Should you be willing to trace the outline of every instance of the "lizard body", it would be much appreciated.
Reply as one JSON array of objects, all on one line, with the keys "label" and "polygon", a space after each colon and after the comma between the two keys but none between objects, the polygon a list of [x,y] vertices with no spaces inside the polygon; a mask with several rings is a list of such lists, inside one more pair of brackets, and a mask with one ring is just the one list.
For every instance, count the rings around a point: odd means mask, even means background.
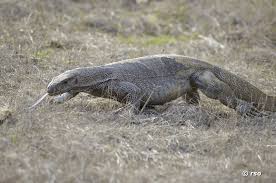
[{"label": "lizard body", "polygon": [[52,96],[61,95],[54,99],[58,102],[63,102],[72,98],[82,91],[98,97],[111,98],[123,103],[130,103],[136,113],[143,105],[160,105],[173,100],[179,97],[183,97],[188,103],[198,104],[200,100],[198,90],[202,91],[207,97],[218,100],[225,105],[234,109],[241,114],[257,115],[258,110],[276,111],[276,98],[272,96],[267,95],[257,88],[248,82],[229,72],[223,69],[200,60],[180,55],[155,55],[126,60],[100,66],[78,68],[71,70],[65,72],[56,77],[49,83],[47,93]]}]

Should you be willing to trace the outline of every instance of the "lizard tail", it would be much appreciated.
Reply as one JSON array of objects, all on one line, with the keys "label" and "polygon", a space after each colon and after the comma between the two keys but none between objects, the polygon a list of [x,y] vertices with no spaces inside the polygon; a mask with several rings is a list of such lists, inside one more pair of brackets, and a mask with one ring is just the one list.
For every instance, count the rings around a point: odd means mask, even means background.
[{"label": "lizard tail", "polygon": [[216,67],[214,67],[212,71],[216,76],[219,79],[230,86],[230,87],[234,92],[235,96],[240,99],[251,103],[251,102],[259,109],[269,111],[276,112],[276,96],[269,96],[267,95],[256,87],[251,84],[243,79],[223,69]]},{"label": "lizard tail", "polygon": [[268,95],[266,104],[264,108],[264,109],[269,111],[276,112],[276,97],[274,96],[269,96]]}]

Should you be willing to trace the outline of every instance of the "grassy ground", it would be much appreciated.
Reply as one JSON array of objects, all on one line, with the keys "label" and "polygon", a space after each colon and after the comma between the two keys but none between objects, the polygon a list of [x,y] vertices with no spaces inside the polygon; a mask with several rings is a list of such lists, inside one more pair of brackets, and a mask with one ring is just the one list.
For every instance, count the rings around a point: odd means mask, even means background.
[{"label": "grassy ground", "polygon": [[[66,70],[77,67],[99,65],[128,58],[161,53],[175,53],[200,58],[224,68],[249,81],[269,94],[276,95],[276,0],[229,0],[225,1],[213,0],[200,0],[196,1],[186,0],[132,0],[106,1],[96,0],[0,0],[0,182],[219,182],[276,182],[276,115],[269,118],[241,118],[237,114],[218,103],[203,96],[199,107],[189,106],[182,100],[173,101],[160,115],[145,116],[139,115],[132,117],[127,111],[116,117],[111,113],[123,105],[111,100],[96,98],[83,94],[62,105],[51,105],[47,101],[35,111],[31,112],[25,109],[46,92],[46,87],[53,77]],[[261,172],[261,176],[242,177],[242,170]]]}]

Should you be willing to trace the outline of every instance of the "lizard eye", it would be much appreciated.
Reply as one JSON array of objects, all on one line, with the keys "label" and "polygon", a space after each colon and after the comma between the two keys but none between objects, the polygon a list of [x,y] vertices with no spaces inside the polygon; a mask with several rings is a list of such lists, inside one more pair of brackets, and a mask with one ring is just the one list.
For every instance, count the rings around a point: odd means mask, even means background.
[{"label": "lizard eye", "polygon": [[74,85],[78,83],[78,82],[77,78],[73,78],[74,79],[65,80],[63,83],[66,85],[70,84],[68,85]]},{"label": "lizard eye", "polygon": [[73,84],[78,84],[78,79],[76,78],[74,78],[73,82],[75,83]]}]

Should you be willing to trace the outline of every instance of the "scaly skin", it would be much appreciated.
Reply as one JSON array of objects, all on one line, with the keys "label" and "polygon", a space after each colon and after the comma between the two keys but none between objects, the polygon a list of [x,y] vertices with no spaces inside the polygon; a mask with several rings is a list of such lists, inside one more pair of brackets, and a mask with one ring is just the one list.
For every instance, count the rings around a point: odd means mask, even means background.
[{"label": "scaly skin", "polygon": [[56,77],[52,80],[48,86],[48,94],[53,96],[58,95],[55,99],[56,102],[64,102],[72,98],[82,91],[98,97],[111,98],[123,103],[130,103],[135,113],[145,105],[160,105],[173,100],[179,97],[183,97],[189,103],[198,104],[199,100],[198,88],[207,96],[213,99],[217,99],[225,105],[236,110],[239,114],[254,115],[259,115],[259,110],[276,111],[276,98],[272,96],[268,96],[258,89],[249,83],[235,75],[218,67],[196,59],[178,55],[156,55],[126,60],[96,67],[91,67],[79,68],[67,71]]}]

